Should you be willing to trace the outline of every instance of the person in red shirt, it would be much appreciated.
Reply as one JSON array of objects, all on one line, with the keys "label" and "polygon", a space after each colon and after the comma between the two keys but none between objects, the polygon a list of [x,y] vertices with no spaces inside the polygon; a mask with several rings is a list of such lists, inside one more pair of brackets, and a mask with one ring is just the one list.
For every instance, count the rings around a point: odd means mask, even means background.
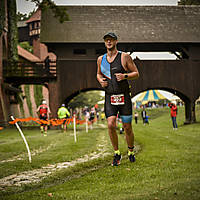
[{"label": "person in red shirt", "polygon": [[170,106],[171,112],[170,110],[172,121],[174,131],[175,130],[178,128],[176,120],[177,112],[177,107],[174,102],[173,103],[169,103],[169,108]]},{"label": "person in red shirt", "polygon": [[44,132],[44,136],[47,136],[48,123],[47,122],[49,116],[49,115],[51,112],[48,106],[47,107],[47,103],[46,100],[43,100],[41,105],[37,108],[37,112],[39,116],[40,119],[46,121],[46,122],[42,123],[41,121],[40,128],[42,135]]}]

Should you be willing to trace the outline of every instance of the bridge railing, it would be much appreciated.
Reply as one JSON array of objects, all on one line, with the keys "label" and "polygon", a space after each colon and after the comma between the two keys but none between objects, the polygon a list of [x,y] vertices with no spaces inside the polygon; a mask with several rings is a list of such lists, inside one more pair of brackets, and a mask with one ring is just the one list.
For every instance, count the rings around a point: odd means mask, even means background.
[{"label": "bridge railing", "polygon": [[25,78],[29,77],[34,78],[48,77],[52,78],[56,78],[57,74],[56,67],[56,61],[51,61],[49,65],[47,67],[44,62],[27,63],[25,62],[10,62],[6,60],[4,60],[3,63],[3,74],[4,78],[13,78],[11,77]]}]

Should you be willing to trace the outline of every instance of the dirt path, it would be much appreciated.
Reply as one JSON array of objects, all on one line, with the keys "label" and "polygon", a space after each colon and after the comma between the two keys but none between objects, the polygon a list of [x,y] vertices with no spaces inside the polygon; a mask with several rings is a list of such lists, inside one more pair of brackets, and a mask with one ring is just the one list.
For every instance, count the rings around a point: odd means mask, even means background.
[{"label": "dirt path", "polygon": [[[0,189],[4,190],[8,187],[13,186],[20,186],[23,184],[37,183],[44,179],[46,177],[59,170],[66,168],[75,166],[77,164],[86,162],[102,157],[109,155],[111,153],[107,151],[108,141],[106,140],[104,135],[102,135],[100,140],[101,142],[98,146],[97,151],[77,159],[70,162],[65,162],[59,163],[52,165],[45,166],[40,169],[37,169],[29,171],[25,171],[18,174],[14,174],[0,179]],[[13,159],[4,161],[5,162],[14,161],[12,160]]]},{"label": "dirt path", "polygon": [[[25,171],[20,173],[10,175],[1,179],[0,180],[0,190],[6,190],[6,188],[13,186],[20,186],[24,184],[37,183],[39,182],[48,176],[59,170],[64,169],[71,167],[73,167],[77,164],[84,163],[98,158],[102,158],[108,155],[109,155],[113,154],[109,151],[108,147],[110,146],[109,140],[107,140],[105,135],[103,134],[99,136],[98,141],[100,141],[98,146],[97,147],[97,151],[83,156],[80,158],[76,158],[78,159],[69,162],[65,162],[59,163],[52,165],[50,164],[47,166],[42,167],[42,168],[29,171]],[[0,162],[2,163],[9,162],[13,162],[13,161],[26,159],[27,157],[24,153],[23,155],[19,155],[10,159],[4,160]],[[47,150],[53,146],[51,145],[55,145],[56,144],[51,144],[45,149],[39,149],[32,152],[32,156],[34,156],[43,152]],[[141,146],[137,145],[135,149],[136,152],[138,152]],[[103,127],[106,126],[102,124],[102,128]]]}]

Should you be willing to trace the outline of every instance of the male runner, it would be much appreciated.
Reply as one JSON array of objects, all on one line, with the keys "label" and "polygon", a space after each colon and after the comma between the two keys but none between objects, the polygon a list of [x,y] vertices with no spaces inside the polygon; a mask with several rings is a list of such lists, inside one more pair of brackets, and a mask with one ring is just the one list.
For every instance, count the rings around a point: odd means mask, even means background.
[{"label": "male runner", "polygon": [[[46,121],[48,120],[48,117],[51,112],[48,106],[47,107],[47,103],[46,100],[43,100],[41,105],[37,108],[37,112],[39,116],[40,119]],[[46,123],[41,123],[40,126],[41,131],[42,135],[44,132],[44,136],[47,136],[48,123],[44,122]]]},{"label": "male runner", "polygon": [[130,55],[126,53],[117,50],[117,36],[113,33],[108,33],[103,37],[107,53],[103,55],[98,57],[97,62],[98,69],[97,70],[97,79],[105,91],[105,112],[108,124],[108,130],[111,142],[114,149],[114,158],[112,164],[114,166],[119,166],[121,158],[121,154],[118,147],[118,137],[116,133],[116,120],[118,112],[119,112],[123,125],[126,135],[126,139],[128,147],[128,155],[130,162],[135,162],[134,149],[134,136],[131,123],[132,123],[132,104],[130,94],[129,85],[127,79],[131,80],[135,79],[139,77],[139,73],[136,66],[133,61]]},{"label": "male runner", "polygon": [[62,104],[60,108],[58,110],[57,114],[59,119],[63,119],[64,120],[62,126],[61,124],[61,128],[63,128],[63,130],[65,133],[67,129],[67,125],[66,122],[67,118],[71,117],[70,116],[70,113],[66,107],[65,108],[65,104]]}]

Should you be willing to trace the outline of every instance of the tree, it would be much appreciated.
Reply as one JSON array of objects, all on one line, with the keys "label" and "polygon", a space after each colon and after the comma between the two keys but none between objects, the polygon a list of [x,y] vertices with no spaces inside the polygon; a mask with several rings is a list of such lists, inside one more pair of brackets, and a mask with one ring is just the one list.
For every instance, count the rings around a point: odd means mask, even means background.
[{"label": "tree", "polygon": [[62,7],[57,7],[55,3],[51,0],[43,0],[41,3],[41,0],[27,0],[25,1],[30,1],[36,4],[36,6],[40,8],[43,11],[49,9],[51,9],[53,11],[54,15],[54,17],[58,18],[61,24],[62,23],[65,21],[68,21],[69,19],[69,17],[67,13],[66,8]]},{"label": "tree", "polygon": [[0,12],[0,36],[1,36],[5,23],[5,6],[3,5],[3,1],[1,1]]},{"label": "tree", "polygon": [[73,109],[78,108],[82,108],[86,106],[87,107],[92,107],[100,101],[104,99],[104,97],[102,96],[100,91],[89,91],[85,92],[82,92],[71,100],[69,103],[69,107]]},{"label": "tree", "polygon": [[28,43],[30,42],[24,41],[26,42],[22,42],[18,44],[24,49],[30,52],[31,53],[33,53],[33,47]]},{"label": "tree", "polygon": [[[55,3],[51,0],[43,0],[42,2],[39,0],[27,0],[25,1],[30,1],[36,4],[36,7],[38,7],[43,11],[47,9],[51,9],[53,11],[54,15],[54,17],[58,18],[61,23],[65,21],[69,20],[69,17],[66,11],[66,8],[61,7],[57,7]],[[27,15],[28,14],[23,14],[19,12],[17,13],[17,17],[18,21],[23,21],[29,19],[35,11],[34,9],[32,12],[31,12]]]},{"label": "tree", "polygon": [[200,5],[200,0],[180,0],[178,3],[178,5]]},{"label": "tree", "polygon": [[23,21],[27,20],[32,16],[35,11],[35,8],[33,11],[28,14],[25,13],[25,14],[18,12],[17,15],[17,21]]},{"label": "tree", "polygon": [[17,49],[18,39],[17,22],[16,13],[16,1],[8,0],[7,0],[8,16],[8,46],[9,52],[8,50],[9,60],[12,62],[14,62],[18,60],[18,53]]},{"label": "tree", "polygon": [[[25,15],[16,13],[16,0],[15,1],[11,0],[7,0],[8,16],[8,42],[9,50],[8,55],[9,53],[9,57],[8,59],[13,62],[17,61],[18,59],[17,46],[18,40],[17,23],[17,19],[23,17],[21,18],[25,18],[27,16]],[[42,12],[43,11],[47,9],[51,9],[53,12],[55,17],[58,18],[61,23],[69,19],[68,15],[65,8],[63,7],[57,7],[53,1],[51,0],[43,0],[41,3],[40,0],[27,0],[25,1],[30,1],[35,3],[37,7],[41,8]],[[2,32],[5,22],[5,9],[4,5],[2,6],[0,6],[1,7],[0,12],[1,15],[0,20],[1,23],[0,28],[0,34],[1,36]]]}]

